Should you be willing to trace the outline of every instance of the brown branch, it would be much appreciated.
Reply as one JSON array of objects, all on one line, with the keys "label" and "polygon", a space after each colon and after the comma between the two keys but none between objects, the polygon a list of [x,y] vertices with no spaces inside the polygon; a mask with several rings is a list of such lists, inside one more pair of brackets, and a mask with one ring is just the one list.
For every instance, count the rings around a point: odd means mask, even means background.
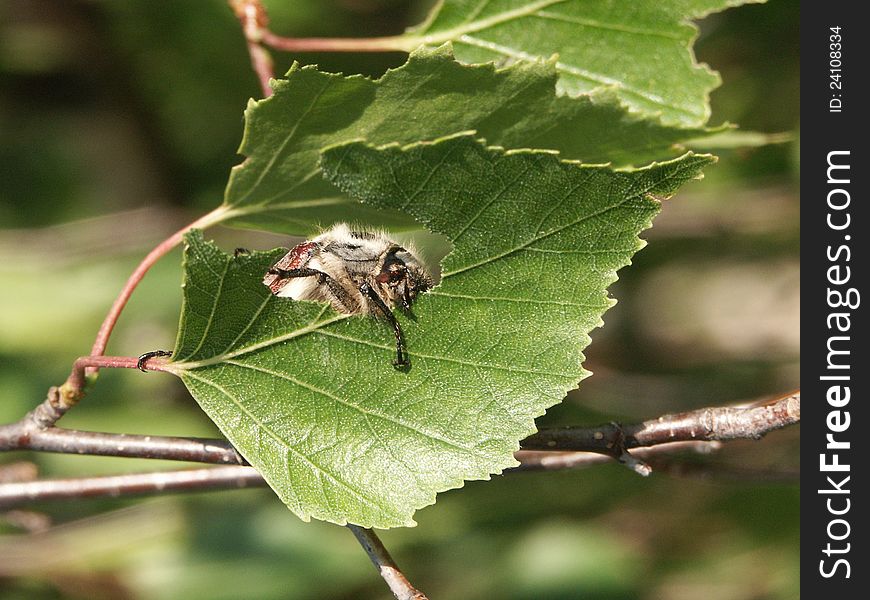
[{"label": "brown branch", "polygon": [[[710,451],[719,447],[719,440],[756,439],[771,431],[799,421],[800,395],[796,392],[760,406],[711,408],[672,415],[630,426],[576,427],[543,430],[523,442],[524,449],[515,454],[522,464],[512,471],[577,468],[609,462],[608,456],[622,459],[628,447],[635,448],[632,459],[644,465],[643,460],[666,455],[678,450]],[[82,432],[39,426],[38,408],[20,422],[0,428],[0,450],[26,449],[217,463],[238,463],[243,459],[230,445],[223,441]],[[249,485],[264,485],[260,476],[249,466],[232,466],[219,468],[111,477],[0,484],[0,500],[10,505],[34,500],[153,493],[175,490],[224,489]]]},{"label": "brown branch", "polygon": [[[35,500],[155,493],[177,490],[222,489],[266,484],[253,468],[241,465],[244,460],[233,447],[224,441],[73,431],[52,427],[57,411],[51,397],[17,423],[0,427],[0,451],[26,449],[57,452],[235,464],[231,467],[120,476],[4,483],[0,485],[0,504],[13,505]],[[667,455],[677,450],[710,451],[719,447],[721,440],[758,439],[769,432],[800,421],[800,395],[799,391],[769,402],[742,407],[710,408],[672,415],[630,426],[574,427],[546,429],[523,441],[523,449],[515,454],[522,465],[511,471],[577,468],[603,463],[614,457],[640,471],[645,459]],[[625,458],[628,447],[636,450],[629,456],[634,465]]]},{"label": "brown branch", "polygon": [[[0,484],[0,510],[27,502],[51,500],[66,500],[80,498],[113,497],[160,493],[232,489],[251,487],[264,487],[266,483],[255,469],[248,466],[229,466],[212,468],[74,479],[62,479]],[[346,526],[351,530],[396,598],[400,600],[427,600],[426,596],[412,586],[373,531],[350,524]]]},{"label": "brown branch", "polygon": [[236,465],[195,469],[84,478],[51,479],[27,482],[0,484],[0,508],[7,508],[31,502],[51,500],[67,500],[83,498],[112,497],[153,494],[160,493],[232,489],[250,487],[262,487],[266,485],[262,477],[253,467]]},{"label": "brown branch", "polygon": [[525,439],[521,445],[524,450],[564,450],[597,452],[613,456],[629,449],[675,442],[706,441],[725,441],[739,439],[759,439],[768,433],[800,421],[800,390],[763,404],[744,407],[723,407],[707,408],[664,416],[637,424],[624,426],[613,423],[597,427],[567,427],[542,429],[536,434]]},{"label": "brown branch", "polygon": [[426,596],[412,585],[399,568],[376,534],[370,529],[363,528],[348,523],[349,528],[368,555],[373,564],[392,592],[397,600],[427,600]]},{"label": "brown branch", "polygon": [[[736,439],[758,439],[770,431],[800,421],[800,392],[795,392],[769,402],[742,407],[717,407],[665,416],[635,425],[622,426],[613,424],[596,427],[569,427],[545,429],[523,441],[516,457],[523,464],[514,470],[547,470],[584,467],[604,463],[614,458],[647,475],[650,469],[643,461],[649,456],[686,449],[702,452],[709,452],[720,447],[720,441]],[[69,430],[51,426],[64,411],[57,404],[55,389],[48,399],[18,422],[0,427],[0,451],[23,450],[186,461],[219,464],[246,464],[243,457],[226,441],[190,438],[115,434]]]},{"label": "brown branch", "polygon": [[[521,450],[515,453],[515,457],[521,464],[508,472],[563,470],[584,468],[613,462],[613,457],[597,451],[560,451],[538,450]],[[660,444],[653,447],[637,449],[630,454],[642,461],[651,461],[656,457],[671,454],[677,452],[689,451],[701,454],[709,454],[721,448],[721,442],[709,441],[691,441],[689,442],[672,442]]]},{"label": "brown branch", "polygon": [[34,426],[31,421],[25,419],[15,424],[0,426],[0,451],[17,450],[29,450],[43,452],[181,461],[216,464],[248,465],[245,460],[232,445],[225,441],[208,439],[120,434],[72,430],[54,427],[42,428]]}]

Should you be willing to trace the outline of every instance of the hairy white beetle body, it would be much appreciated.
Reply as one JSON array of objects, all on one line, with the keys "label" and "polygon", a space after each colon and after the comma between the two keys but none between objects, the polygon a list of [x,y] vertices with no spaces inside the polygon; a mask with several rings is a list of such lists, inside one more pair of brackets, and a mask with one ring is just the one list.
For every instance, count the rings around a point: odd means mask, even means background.
[{"label": "hairy white beetle body", "polygon": [[329,302],[337,311],[348,314],[370,314],[386,318],[396,330],[397,350],[397,365],[407,365],[401,330],[390,309],[399,306],[407,311],[415,298],[432,286],[432,280],[426,268],[413,249],[406,249],[388,238],[383,232],[353,231],[347,224],[339,223],[316,237],[295,246],[270,269],[262,281],[277,296],[297,299]]}]

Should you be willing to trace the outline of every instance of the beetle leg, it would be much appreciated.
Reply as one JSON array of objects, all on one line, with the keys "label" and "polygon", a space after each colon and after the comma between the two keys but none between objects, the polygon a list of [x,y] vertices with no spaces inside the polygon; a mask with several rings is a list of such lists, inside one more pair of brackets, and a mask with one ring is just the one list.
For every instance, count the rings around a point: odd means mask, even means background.
[{"label": "beetle leg", "polygon": [[276,275],[281,279],[314,276],[321,276],[329,278],[327,274],[315,269],[307,268],[283,269],[274,267],[269,269],[268,274]]},{"label": "beetle leg", "polygon": [[391,310],[377,293],[368,283],[364,282],[359,287],[360,292],[371,300],[387,320],[393,328],[395,334],[397,359],[392,363],[396,367],[407,367],[410,363],[405,346],[403,334],[399,324]]}]

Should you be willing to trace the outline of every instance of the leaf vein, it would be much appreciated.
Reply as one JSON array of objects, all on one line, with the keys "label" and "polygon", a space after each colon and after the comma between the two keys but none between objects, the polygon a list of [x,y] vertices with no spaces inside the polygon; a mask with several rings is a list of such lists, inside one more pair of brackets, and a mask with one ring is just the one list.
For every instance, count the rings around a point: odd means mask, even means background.
[{"label": "leaf vein", "polygon": [[[461,359],[435,355],[424,354],[417,352],[413,352],[406,350],[407,355],[414,357],[439,361],[448,362],[504,371],[515,373],[519,373],[541,375],[572,379],[575,375],[568,373],[544,371],[543,370],[523,369],[515,367],[484,363],[478,363]],[[383,345],[368,341],[323,330],[318,330],[313,333],[315,333],[386,350],[394,350],[394,347]]]},{"label": "leaf vein", "polygon": [[271,171],[286,148],[295,135],[297,130],[317,104],[320,98],[332,84],[332,79],[328,78],[322,87],[299,117],[282,142],[276,149],[246,193],[236,200],[236,203],[242,203],[248,199]]},{"label": "leaf vein", "polygon": [[526,303],[544,305],[552,305],[593,309],[601,309],[601,306],[581,303],[552,300],[546,300],[534,298],[515,298],[499,296],[482,296],[468,295],[444,292],[434,290],[427,293],[430,295],[454,298],[474,300],[491,301],[515,303]]},{"label": "leaf vein", "polygon": [[[634,87],[623,81],[599,74],[559,61],[555,63],[556,69],[599,85],[618,87],[620,91],[638,97],[655,104],[697,118],[701,113],[695,112],[683,106],[677,105],[667,101],[660,96]],[[498,43],[466,35],[462,35],[457,41],[481,48],[519,60],[531,61],[540,60],[541,56],[535,54],[513,49]]]},{"label": "leaf vein", "polygon": [[223,289],[230,263],[228,257],[224,262],[224,268],[219,278],[217,293],[215,294],[210,313],[199,343],[196,348],[187,354],[181,361],[185,360],[200,351],[210,331]]},{"label": "leaf vein", "polygon": [[531,245],[542,240],[559,233],[571,227],[575,227],[583,222],[597,217],[619,208],[637,196],[627,196],[617,203],[606,208],[583,216],[563,226],[554,229],[544,234],[536,236],[520,245],[505,251],[499,254],[487,257],[483,260],[446,273],[442,273],[442,281],[450,277],[458,274],[481,266],[527,248]]},{"label": "leaf vein", "polygon": [[244,406],[241,401],[222,386],[216,383],[187,371],[186,375],[216,389],[224,395],[261,430],[275,441],[288,452],[299,458],[313,469],[315,473],[321,473],[359,499],[381,511],[386,515],[403,520],[402,516],[391,511],[375,499],[368,496],[364,493],[319,465],[305,455],[288,444],[276,433],[263,423]]}]

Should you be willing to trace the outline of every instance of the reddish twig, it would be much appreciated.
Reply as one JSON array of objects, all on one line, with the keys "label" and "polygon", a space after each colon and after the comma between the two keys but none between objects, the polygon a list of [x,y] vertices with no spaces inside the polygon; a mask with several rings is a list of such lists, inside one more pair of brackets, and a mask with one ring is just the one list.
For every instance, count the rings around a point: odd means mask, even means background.
[{"label": "reddish twig", "polygon": [[298,52],[408,52],[418,44],[403,36],[391,36],[367,38],[293,38],[277,35],[269,29],[269,19],[266,9],[259,0],[227,0],[230,6],[241,25],[246,41],[253,69],[259,80],[264,97],[270,97],[273,92],[269,84],[274,75],[274,64],[264,45],[281,51]]},{"label": "reddish twig", "polygon": [[263,47],[264,36],[268,31],[268,16],[266,10],[258,0],[229,0],[230,5],[241,25],[246,41],[249,54],[251,59],[252,67],[258,78],[264,97],[270,97],[273,92],[270,85],[270,80],[274,78],[274,67],[272,59],[268,52]]},{"label": "reddish twig", "polygon": [[291,38],[280,36],[265,28],[261,36],[262,42],[278,50],[293,52],[408,52],[409,41],[401,36],[394,36],[363,38]]},{"label": "reddish twig", "polygon": [[101,367],[110,367],[129,368],[129,364],[123,361],[115,363],[101,363],[98,358],[104,354],[110,336],[122,312],[133,292],[150,268],[163,256],[179,244],[187,232],[195,228],[206,228],[223,220],[229,212],[229,208],[222,205],[173,234],[148,253],[129,277],[107,314],[98,332],[89,357],[83,357],[77,360],[68,379],[59,389],[59,395],[54,387],[49,392],[49,401],[54,394],[55,409],[60,410],[52,424],[83,396],[87,376],[96,374]]},{"label": "reddish twig", "polygon": [[349,524],[349,528],[368,555],[373,564],[392,592],[397,600],[427,600],[427,597],[413,586],[399,568],[376,534],[372,530]]},{"label": "reddish twig", "polygon": [[197,228],[203,229],[222,220],[229,209],[223,205],[181,229],[159,244],[143,259],[130,276],[110,309],[99,330],[91,350],[91,356],[99,356],[104,354],[110,336],[121,313],[133,292],[149,269],[163,256],[180,243],[184,235],[192,229]]},{"label": "reddish twig", "polygon": [[[83,395],[88,375],[102,368],[123,368],[134,369],[139,368],[140,359],[136,357],[104,356],[81,356],[74,362],[71,372],[66,381],[59,391],[59,401],[65,410],[75,405]],[[146,363],[149,371],[165,371],[165,361],[150,359]]]}]

